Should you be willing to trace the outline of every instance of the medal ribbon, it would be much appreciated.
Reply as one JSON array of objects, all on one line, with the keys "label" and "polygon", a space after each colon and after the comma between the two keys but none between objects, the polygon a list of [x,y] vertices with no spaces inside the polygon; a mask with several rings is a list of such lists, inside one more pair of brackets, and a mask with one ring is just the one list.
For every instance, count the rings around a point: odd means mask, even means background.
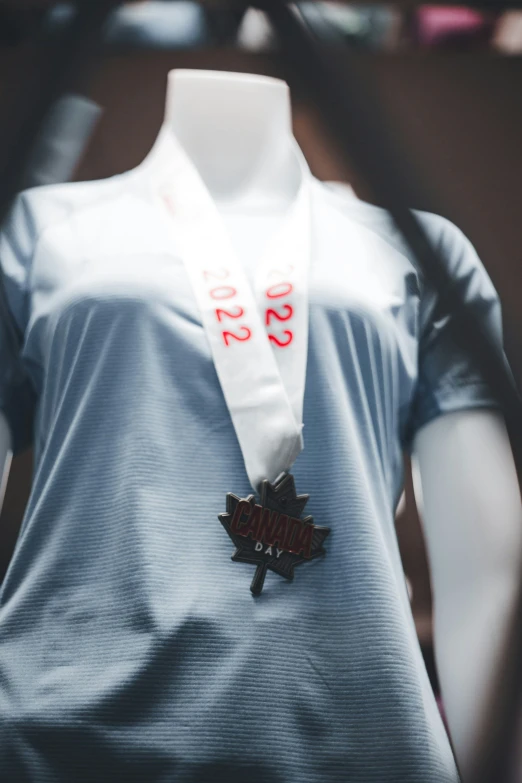
[{"label": "medal ribbon", "polygon": [[249,479],[256,492],[262,480],[274,481],[281,472],[288,471],[303,448],[302,423],[308,340],[308,269],[310,257],[310,173],[299,148],[294,145],[301,169],[301,185],[282,225],[275,235],[257,266],[253,291],[233,247],[214,201],[195,167],[173,134],[169,132],[170,160],[163,172],[157,192],[171,219],[171,225],[197,301],[219,379],[241,449]]}]

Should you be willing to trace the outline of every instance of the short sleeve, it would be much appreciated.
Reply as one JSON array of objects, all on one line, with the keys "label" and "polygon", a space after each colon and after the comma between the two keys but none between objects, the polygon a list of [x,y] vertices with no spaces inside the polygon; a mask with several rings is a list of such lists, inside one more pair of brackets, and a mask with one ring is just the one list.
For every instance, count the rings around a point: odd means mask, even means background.
[{"label": "short sleeve", "polygon": [[11,433],[13,454],[16,455],[32,445],[35,398],[34,390],[22,361],[21,353],[29,312],[29,287],[30,271],[35,242],[35,231],[26,195],[22,193],[16,200],[0,232],[0,267],[3,285],[0,294],[0,408],[6,417]]},{"label": "short sleeve", "polygon": [[[407,438],[407,445],[411,444],[414,436],[419,429],[440,415],[465,409],[498,407],[498,403],[488,385],[477,362],[455,339],[455,325],[439,294],[426,285],[421,298],[419,321],[418,380],[411,406]],[[482,323],[502,351],[502,319],[499,299],[491,281],[472,244],[457,227],[445,219],[428,215],[428,232],[441,250],[462,300]]]}]

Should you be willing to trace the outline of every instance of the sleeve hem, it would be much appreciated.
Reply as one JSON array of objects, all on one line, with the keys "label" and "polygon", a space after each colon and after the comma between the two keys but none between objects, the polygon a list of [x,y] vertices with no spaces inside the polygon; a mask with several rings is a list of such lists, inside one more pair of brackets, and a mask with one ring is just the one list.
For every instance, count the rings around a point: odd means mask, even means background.
[{"label": "sleeve hem", "polygon": [[[442,390],[432,396],[430,405],[425,408],[420,415],[415,416],[409,423],[407,434],[403,443],[404,448],[411,454],[414,439],[419,430],[440,416],[451,413],[468,410],[481,409],[501,410],[501,406],[496,398],[492,394],[490,388],[482,382],[477,383],[463,383],[448,389]],[[461,391],[462,395],[457,394]]]}]

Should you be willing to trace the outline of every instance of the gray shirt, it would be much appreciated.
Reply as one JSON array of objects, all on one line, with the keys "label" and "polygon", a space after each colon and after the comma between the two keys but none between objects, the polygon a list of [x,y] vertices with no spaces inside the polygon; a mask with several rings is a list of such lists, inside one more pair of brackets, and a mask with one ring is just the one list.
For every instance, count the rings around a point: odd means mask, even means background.
[{"label": "gray shirt", "polygon": [[[457,771],[426,673],[415,632],[394,529],[394,510],[403,485],[403,454],[417,429],[441,413],[496,404],[477,370],[451,339],[451,322],[383,212],[316,181],[313,187],[313,256],[310,273],[310,327],[304,413],[304,449],[293,469],[298,492],[311,494],[306,510],[317,524],[331,527],[326,556],[300,566],[292,583],[269,572],[261,597],[251,596],[252,565],[232,563],[233,546],[216,516],[224,510],[227,491],[246,497],[250,489],[238,443],[218,381],[194,296],[162,215],[153,203],[145,171],[135,171],[103,181],[42,187],[21,194],[1,239],[0,254],[10,309],[2,319],[0,404],[11,425],[16,452],[34,442],[34,480],[17,547],[0,593],[0,777],[8,783],[133,783],[457,783]],[[448,220],[422,213],[425,228],[441,247],[468,303],[500,335],[500,308],[493,286],[468,240]],[[20,353],[12,350],[6,334],[6,317],[13,317],[24,339]],[[363,251],[371,236],[372,254]]]}]

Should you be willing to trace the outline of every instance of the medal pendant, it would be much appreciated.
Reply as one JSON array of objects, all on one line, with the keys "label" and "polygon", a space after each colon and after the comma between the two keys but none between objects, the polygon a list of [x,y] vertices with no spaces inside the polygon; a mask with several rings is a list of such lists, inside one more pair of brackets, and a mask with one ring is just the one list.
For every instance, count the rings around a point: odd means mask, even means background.
[{"label": "medal pendant", "polygon": [[227,493],[227,511],[217,516],[237,548],[231,559],[236,562],[249,563],[257,566],[250,588],[253,595],[258,596],[262,591],[267,570],[271,570],[289,580],[293,580],[295,567],[326,553],[322,545],[330,532],[330,528],[315,526],[311,516],[300,518],[308,499],[308,495],[297,495],[293,476],[288,473],[281,473],[272,485],[267,479],[261,483],[260,501],[256,502],[254,494],[243,499],[231,493]]}]

